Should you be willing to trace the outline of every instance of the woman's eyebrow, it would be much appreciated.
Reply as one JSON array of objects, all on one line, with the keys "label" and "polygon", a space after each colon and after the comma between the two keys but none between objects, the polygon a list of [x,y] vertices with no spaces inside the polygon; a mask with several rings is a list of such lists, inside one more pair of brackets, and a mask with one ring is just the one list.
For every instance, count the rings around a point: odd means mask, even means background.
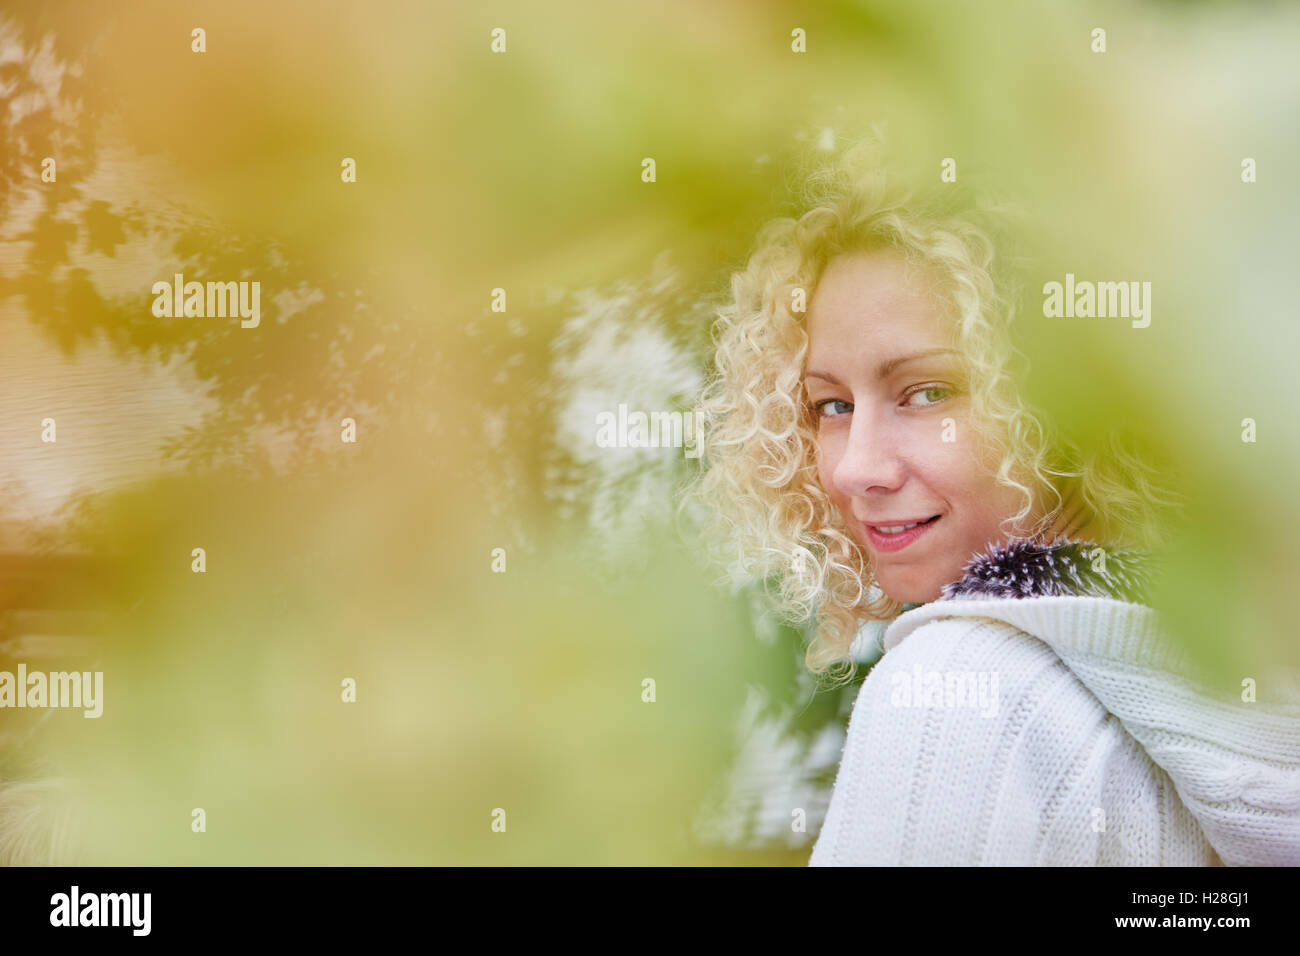
[{"label": "woman's eyebrow", "polygon": [[[876,371],[876,377],[882,380],[902,365],[923,358],[941,354],[959,354],[956,350],[948,348],[933,348],[886,360],[880,363]],[[816,370],[809,370],[804,373],[806,378],[815,377],[839,385],[844,385],[839,379],[828,372]]]}]

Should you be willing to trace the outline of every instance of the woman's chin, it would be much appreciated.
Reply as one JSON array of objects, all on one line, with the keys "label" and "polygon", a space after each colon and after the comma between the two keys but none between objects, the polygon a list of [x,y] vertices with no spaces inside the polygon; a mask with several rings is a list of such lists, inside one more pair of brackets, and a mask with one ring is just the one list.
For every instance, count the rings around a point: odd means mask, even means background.
[{"label": "woman's chin", "polygon": [[901,604],[910,603],[928,603],[942,597],[942,585],[929,581],[923,581],[907,576],[901,576],[897,578],[889,578],[877,575],[877,583],[886,596]]}]

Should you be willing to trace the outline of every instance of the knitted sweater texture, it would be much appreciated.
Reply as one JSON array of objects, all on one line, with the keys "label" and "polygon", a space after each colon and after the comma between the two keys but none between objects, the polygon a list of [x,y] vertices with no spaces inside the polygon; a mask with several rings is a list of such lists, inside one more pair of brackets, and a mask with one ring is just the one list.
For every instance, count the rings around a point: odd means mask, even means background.
[{"label": "knitted sweater texture", "polygon": [[939,600],[905,611],[883,630],[882,657],[865,678],[855,701],[832,797],[809,865],[1300,865],[1300,692],[1292,675],[1258,675],[1257,701],[1210,692],[1193,678],[1185,658],[1162,630],[1155,611],[1128,598],[1140,593],[1145,571],[1139,556],[1112,551],[1099,575],[1078,543],[1044,547],[1014,540],[977,558]]}]

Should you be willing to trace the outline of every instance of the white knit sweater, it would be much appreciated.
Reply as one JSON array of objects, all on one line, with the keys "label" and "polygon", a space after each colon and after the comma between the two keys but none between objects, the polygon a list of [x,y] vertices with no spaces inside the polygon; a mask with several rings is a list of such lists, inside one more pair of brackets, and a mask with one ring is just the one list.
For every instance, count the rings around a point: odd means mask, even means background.
[{"label": "white knit sweater", "polygon": [[[1186,662],[1160,629],[1155,610],[1123,600],[1088,595],[936,601],[903,613],[884,630],[884,655],[864,679],[853,708],[835,788],[809,865],[1300,865],[1300,697],[1294,683],[1256,674],[1257,703],[1217,697],[1188,679]],[[962,679],[977,692],[983,680],[984,699],[962,699],[956,692]]]}]

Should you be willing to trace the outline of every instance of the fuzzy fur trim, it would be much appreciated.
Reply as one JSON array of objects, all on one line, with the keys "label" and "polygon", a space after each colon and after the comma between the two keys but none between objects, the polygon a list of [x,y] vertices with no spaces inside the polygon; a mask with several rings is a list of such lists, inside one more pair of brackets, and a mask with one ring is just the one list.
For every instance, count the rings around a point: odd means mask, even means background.
[{"label": "fuzzy fur trim", "polygon": [[1107,597],[1145,604],[1150,585],[1151,570],[1149,557],[1140,551],[1108,548],[1092,542],[1063,539],[1048,545],[1032,539],[1011,538],[1005,543],[991,544],[968,563],[960,580],[943,586],[943,599],[1022,598],[1040,596],[1090,596]]}]

